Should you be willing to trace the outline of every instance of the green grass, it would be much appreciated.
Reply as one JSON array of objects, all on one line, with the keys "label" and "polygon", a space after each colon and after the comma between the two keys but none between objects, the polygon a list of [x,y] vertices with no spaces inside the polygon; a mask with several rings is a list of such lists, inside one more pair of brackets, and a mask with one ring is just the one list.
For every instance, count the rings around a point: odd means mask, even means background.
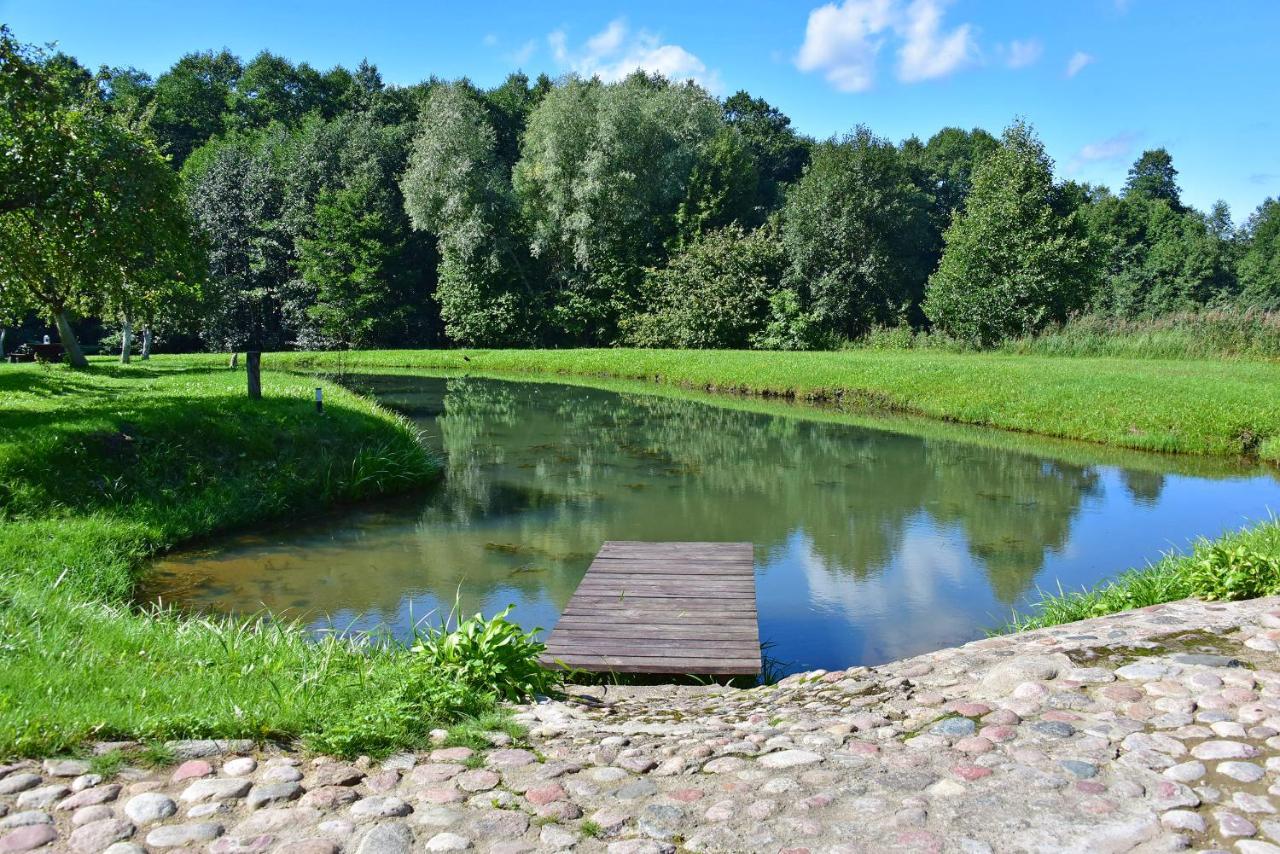
[{"label": "green grass", "polygon": [[[1073,592],[1060,590],[1055,594],[1045,594],[1030,615],[1016,616],[996,632],[1003,633],[1042,628],[1192,597],[1237,599],[1280,593],[1280,521],[1273,519],[1258,526],[1232,533],[1213,541],[1201,540],[1187,554],[1170,554],[1148,567],[1130,570],[1097,588]],[[1260,577],[1249,577],[1244,584],[1232,585],[1232,578],[1248,574],[1242,570],[1266,566]]]},{"label": "green grass", "polygon": [[829,352],[690,351],[601,349],[593,350],[382,351],[278,354],[272,360],[301,369],[346,373],[387,368],[464,371],[495,375],[524,374],[558,377],[630,379],[685,388],[841,403],[841,407],[910,414],[953,422],[1151,451],[1225,456],[1256,455],[1274,464],[1280,457],[1280,363],[1035,356],[1000,353],[956,353],[928,350],[857,350]]},{"label": "green grass", "polygon": [[145,613],[130,601],[134,583],[147,558],[178,543],[426,484],[439,472],[407,422],[335,384],[325,383],[326,413],[313,412],[313,379],[264,372],[264,400],[250,403],[244,395],[244,376],[207,359],[170,358],[124,368],[97,361],[88,371],[36,366],[0,366],[0,756],[50,754],[93,740],[140,739],[161,751],[164,738],[233,737],[302,741],[317,749],[348,754],[383,751],[424,741],[430,728],[493,710],[494,696],[433,677],[428,657],[398,646],[372,644],[366,639],[309,641],[298,626],[270,621],[191,618],[168,612]]}]

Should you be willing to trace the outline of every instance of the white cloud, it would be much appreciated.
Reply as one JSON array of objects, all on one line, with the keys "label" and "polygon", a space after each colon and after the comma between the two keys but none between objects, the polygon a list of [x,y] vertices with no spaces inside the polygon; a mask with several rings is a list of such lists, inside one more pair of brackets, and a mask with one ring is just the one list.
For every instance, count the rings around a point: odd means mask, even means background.
[{"label": "white cloud", "polygon": [[905,82],[914,82],[946,76],[971,63],[976,49],[972,34],[972,26],[966,23],[947,33],[942,32],[942,0],[916,0],[907,8],[905,22],[900,29],[905,41],[899,52],[898,77]]},{"label": "white cloud", "polygon": [[527,41],[518,48],[507,55],[507,59],[517,66],[522,65],[528,61],[536,51],[537,47],[537,41],[532,39]]},{"label": "white cloud", "polygon": [[674,81],[692,79],[713,92],[718,92],[721,87],[718,73],[709,69],[699,57],[679,45],[664,43],[660,35],[642,29],[633,31],[622,17],[614,20],[602,31],[592,36],[578,49],[571,48],[564,30],[553,31],[547,38],[553,57],[558,64],[585,77],[596,76],[607,82],[620,80],[637,70],[660,74]]},{"label": "white cloud", "polygon": [[1002,49],[1005,64],[1012,69],[1017,69],[1027,67],[1038,61],[1043,52],[1043,45],[1038,39],[1029,39],[1027,40],[1014,40]]},{"label": "white cloud", "polygon": [[840,91],[859,92],[871,88],[874,78],[875,59],[884,42],[883,34],[893,19],[892,0],[845,0],[839,7],[831,3],[813,10],[809,16],[804,40],[795,61],[798,68],[805,72],[821,71],[829,83]]},{"label": "white cloud", "polygon": [[949,0],[914,0],[908,4],[900,0],[844,0],[838,5],[832,2],[812,10],[808,19],[804,41],[795,58],[796,67],[805,72],[821,72],[827,81],[840,91],[859,92],[869,90],[874,84],[877,58],[885,44],[892,40],[898,43],[897,77],[904,82],[914,82],[946,76],[973,62],[977,52],[973,26],[967,23],[950,30],[943,28],[943,9]]},{"label": "white cloud", "polygon": [[1067,77],[1071,78],[1075,76],[1087,66],[1095,61],[1096,58],[1091,54],[1081,51],[1077,51],[1072,55],[1068,61],[1065,72]]},{"label": "white cloud", "polygon": [[1127,159],[1135,149],[1140,134],[1128,131],[1083,146],[1072,158],[1068,165],[1068,172],[1075,173],[1085,164],[1112,162]]},{"label": "white cloud", "polygon": [[484,35],[482,41],[483,45],[487,47],[496,47],[500,40],[496,34],[491,32]]}]

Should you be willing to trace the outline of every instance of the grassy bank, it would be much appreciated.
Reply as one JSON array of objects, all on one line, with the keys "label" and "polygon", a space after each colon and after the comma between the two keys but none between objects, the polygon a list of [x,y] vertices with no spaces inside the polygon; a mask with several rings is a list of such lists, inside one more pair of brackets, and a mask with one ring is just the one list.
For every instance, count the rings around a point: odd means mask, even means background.
[{"label": "grassy bank", "polygon": [[1010,632],[1042,628],[1182,599],[1193,596],[1213,600],[1233,600],[1280,594],[1280,522],[1274,519],[1261,525],[1226,535],[1220,539],[1198,541],[1190,553],[1169,555],[1151,566],[1131,570],[1094,589],[1045,595],[1031,615],[1013,618],[1001,631]]},{"label": "grassy bank", "polygon": [[388,367],[629,379],[702,389],[842,402],[845,407],[866,407],[956,422],[1151,451],[1219,455],[1254,455],[1280,463],[1280,363],[1069,358],[991,353],[951,353],[926,350],[813,352],[601,350],[387,351],[277,354],[276,361],[303,369],[344,372]]},{"label": "grassy bank", "polygon": [[423,740],[430,726],[493,708],[493,697],[441,677],[425,655],[400,648],[377,649],[337,640],[310,644],[298,628],[265,622],[183,618],[171,613],[145,614],[129,602],[136,575],[145,558],[179,542],[424,484],[438,473],[409,424],[362,398],[326,382],[326,411],[318,416],[311,400],[314,380],[265,372],[263,401],[247,401],[244,375],[205,359],[167,359],[123,368],[103,362],[77,373],[62,367],[0,366],[0,750],[0,755],[35,755],[69,749],[88,739],[161,739],[191,737],[301,738],[317,749],[348,753],[379,750]]}]

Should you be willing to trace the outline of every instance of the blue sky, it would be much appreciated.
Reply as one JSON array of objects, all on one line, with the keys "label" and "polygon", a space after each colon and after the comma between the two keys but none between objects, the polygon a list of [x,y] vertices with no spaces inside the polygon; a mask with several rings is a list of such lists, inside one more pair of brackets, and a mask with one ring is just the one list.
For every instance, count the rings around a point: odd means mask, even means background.
[{"label": "blue sky", "polygon": [[411,83],[433,74],[495,85],[510,71],[620,75],[638,66],[699,80],[721,96],[743,88],[783,109],[802,132],[824,138],[862,123],[896,141],[912,134],[926,137],[946,125],[980,126],[996,132],[1018,114],[1035,124],[1062,176],[1119,186],[1140,150],[1163,145],[1172,152],[1187,202],[1205,209],[1218,198],[1228,200],[1239,223],[1266,197],[1280,195],[1280,94],[1276,62],[1280,52],[1280,3],[1275,0],[898,0],[682,2],[392,2],[388,0],[183,3],[154,0],[0,0],[0,17],[22,41],[56,43],[88,64],[132,65],[157,75],[186,51],[226,47],[247,58],[264,48],[321,68],[371,59],[390,82]]}]

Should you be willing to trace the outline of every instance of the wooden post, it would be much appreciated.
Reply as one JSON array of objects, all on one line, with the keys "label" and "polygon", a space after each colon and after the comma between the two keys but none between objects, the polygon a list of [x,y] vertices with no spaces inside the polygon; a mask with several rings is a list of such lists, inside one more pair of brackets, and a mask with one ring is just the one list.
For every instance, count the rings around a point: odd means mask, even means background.
[{"label": "wooden post", "polygon": [[260,364],[261,354],[259,351],[248,351],[246,354],[246,362],[248,385],[248,395],[250,399],[260,399],[262,395],[261,390]]},{"label": "wooden post", "polygon": [[322,387],[315,387],[315,404],[317,413],[323,413],[323,391]]}]

